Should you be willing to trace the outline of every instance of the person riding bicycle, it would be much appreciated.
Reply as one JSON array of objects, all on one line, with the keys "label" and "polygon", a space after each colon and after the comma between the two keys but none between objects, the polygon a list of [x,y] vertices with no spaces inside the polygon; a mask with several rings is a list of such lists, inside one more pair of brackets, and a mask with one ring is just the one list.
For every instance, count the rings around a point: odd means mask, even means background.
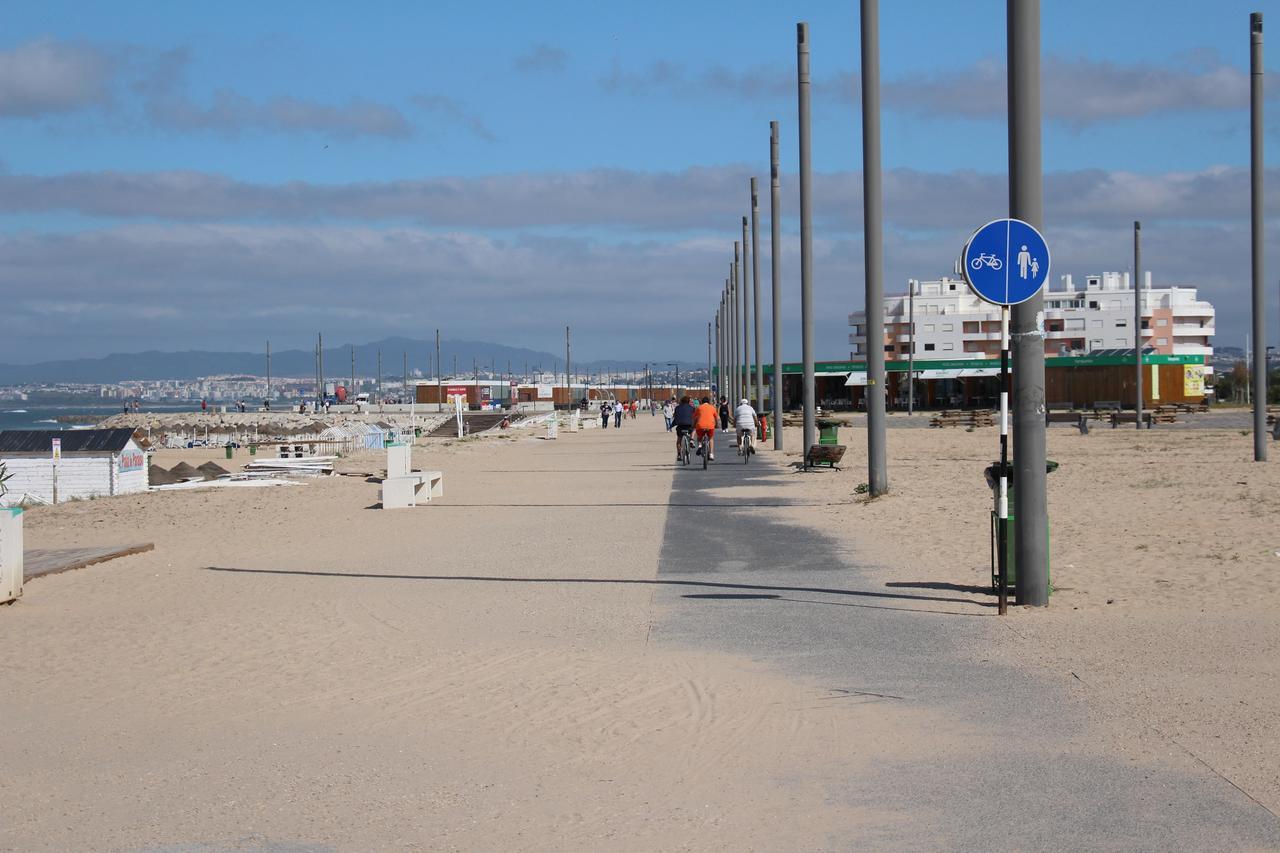
[{"label": "person riding bicycle", "polygon": [[695,441],[699,442],[704,438],[708,440],[709,461],[714,461],[714,438],[718,417],[718,412],[716,408],[711,402],[709,397],[703,396],[696,411],[695,418]]},{"label": "person riding bicycle", "polygon": [[692,433],[696,415],[696,409],[691,403],[691,398],[687,395],[682,397],[679,404],[674,410],[672,419],[676,430],[677,461],[681,460],[679,454],[681,438]]},{"label": "person riding bicycle", "polygon": [[749,433],[754,440],[757,427],[757,419],[756,412],[747,399],[743,398],[735,411],[735,429],[737,446],[741,447],[744,433]]}]

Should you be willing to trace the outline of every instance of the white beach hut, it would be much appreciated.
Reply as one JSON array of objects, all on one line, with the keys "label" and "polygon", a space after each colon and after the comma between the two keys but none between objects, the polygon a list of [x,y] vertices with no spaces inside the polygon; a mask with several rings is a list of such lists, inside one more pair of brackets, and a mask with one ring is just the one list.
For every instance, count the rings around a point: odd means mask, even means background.
[{"label": "white beach hut", "polygon": [[[11,477],[7,484],[8,491],[0,500],[2,505],[14,505],[26,502],[51,503],[61,501],[145,491],[148,485],[146,455],[133,438],[133,430],[126,428],[115,429],[57,430],[0,430],[0,458]],[[53,460],[54,439],[60,442],[60,460]]]}]

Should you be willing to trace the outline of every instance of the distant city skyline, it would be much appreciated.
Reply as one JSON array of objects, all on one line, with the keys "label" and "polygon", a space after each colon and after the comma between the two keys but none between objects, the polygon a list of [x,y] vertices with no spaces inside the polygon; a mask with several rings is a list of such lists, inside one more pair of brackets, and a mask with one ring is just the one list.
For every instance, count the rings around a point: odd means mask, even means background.
[{"label": "distant city skyline", "polygon": [[[857,4],[818,1],[802,8],[661,2],[592,8],[565,3],[351,9],[298,4],[115,8],[53,2],[23,9],[0,35],[0,283],[5,292],[0,362],[22,363],[147,350],[255,350],[269,337],[279,349],[311,347],[317,329],[336,340],[447,335],[555,352],[572,324],[575,355],[587,360],[669,357],[698,363],[753,176],[767,177],[768,121],[782,129],[785,360],[799,356],[794,23],[811,23],[814,103],[816,354],[824,358],[848,353],[846,315],[862,308],[860,137],[856,97]],[[1248,321],[1248,16],[1252,2],[1121,4],[1088,1],[1043,7],[1045,228],[1055,258],[1049,279],[1129,268],[1132,220],[1144,221],[1144,263],[1162,283],[1194,286],[1217,307],[1217,346],[1242,346]],[[882,8],[887,293],[947,273],[972,228],[1005,213],[1004,2],[985,0]],[[1269,340],[1280,345],[1280,264],[1271,256],[1267,274]],[[1268,87],[1267,155],[1274,164],[1280,129],[1280,78]],[[1268,239],[1280,236],[1280,168],[1267,174]]]}]

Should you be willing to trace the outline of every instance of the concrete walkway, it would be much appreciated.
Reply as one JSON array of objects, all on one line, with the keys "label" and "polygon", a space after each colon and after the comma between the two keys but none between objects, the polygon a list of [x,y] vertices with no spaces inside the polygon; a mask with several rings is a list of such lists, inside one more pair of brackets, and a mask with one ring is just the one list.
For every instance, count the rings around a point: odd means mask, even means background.
[{"label": "concrete walkway", "polygon": [[[1036,671],[999,668],[984,660],[989,644],[1019,641],[992,609],[944,591],[901,591],[873,586],[839,543],[815,530],[780,518],[794,482],[801,475],[763,451],[745,467],[734,453],[730,436],[721,436],[713,467],[676,471],[665,536],[658,579],[670,582],[656,596],[660,617],[652,628],[655,642],[747,655],[798,677],[817,679],[829,687],[832,701],[871,703],[889,721],[911,709],[924,709],[943,721],[948,737],[902,727],[891,735],[926,747],[878,754],[876,767],[826,779],[833,792],[832,808],[866,809],[888,815],[870,847],[1005,850],[1221,850],[1280,847],[1280,820],[1176,745],[1111,722],[1089,705],[1086,693]],[[833,761],[853,767],[871,743],[831,743]]]}]

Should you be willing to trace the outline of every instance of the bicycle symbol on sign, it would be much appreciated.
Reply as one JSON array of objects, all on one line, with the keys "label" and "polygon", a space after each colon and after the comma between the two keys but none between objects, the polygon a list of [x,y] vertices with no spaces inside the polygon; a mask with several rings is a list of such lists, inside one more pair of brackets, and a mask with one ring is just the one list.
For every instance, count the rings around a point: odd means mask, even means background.
[{"label": "bicycle symbol on sign", "polygon": [[982,253],[972,259],[970,263],[974,270],[980,270],[984,265],[994,270],[998,270],[1002,268],[1002,262],[996,255],[987,253]]}]

